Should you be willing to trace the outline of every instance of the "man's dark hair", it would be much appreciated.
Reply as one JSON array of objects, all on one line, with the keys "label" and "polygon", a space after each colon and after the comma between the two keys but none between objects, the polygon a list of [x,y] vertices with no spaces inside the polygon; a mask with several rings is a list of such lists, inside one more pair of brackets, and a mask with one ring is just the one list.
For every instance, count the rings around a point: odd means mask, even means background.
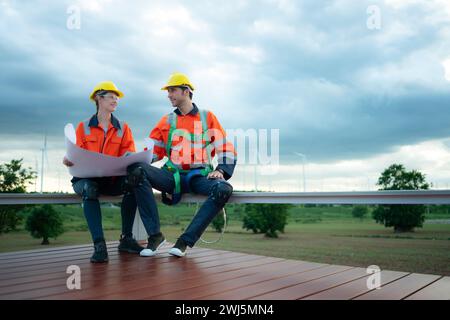
[{"label": "man's dark hair", "polygon": [[183,86],[178,87],[180,88],[184,91],[183,92],[186,90],[189,90],[189,96],[192,101],[193,94],[191,90],[188,89],[190,88]]}]

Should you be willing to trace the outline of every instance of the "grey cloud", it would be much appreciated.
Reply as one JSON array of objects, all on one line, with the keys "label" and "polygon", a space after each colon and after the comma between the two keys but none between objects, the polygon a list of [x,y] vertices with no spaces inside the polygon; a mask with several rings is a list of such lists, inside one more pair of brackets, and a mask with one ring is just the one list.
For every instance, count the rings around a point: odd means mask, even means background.
[{"label": "grey cloud", "polygon": [[[196,47],[187,53],[167,36],[166,43],[148,35],[151,25],[138,25],[139,6],[124,2],[104,8],[103,15],[83,9],[81,29],[70,31],[66,27],[68,1],[51,4],[47,1],[19,3],[12,1],[12,5],[17,9],[21,19],[13,20],[0,14],[0,69],[0,90],[2,94],[0,105],[0,134],[22,135],[47,131],[49,135],[59,136],[66,122],[76,123],[90,116],[95,110],[87,97],[96,82],[107,79],[114,80],[126,94],[116,114],[131,125],[136,141],[146,136],[162,115],[171,110],[165,93],[158,89],[173,70],[187,71],[207,68],[221,62],[239,66],[242,87],[223,88],[227,94],[210,103],[224,106],[221,118],[225,128],[280,128],[282,158],[291,161],[293,150],[307,154],[309,159],[319,161],[367,157],[403,144],[413,144],[427,139],[449,137],[447,103],[450,95],[418,86],[402,86],[402,96],[381,92],[376,94],[357,83],[362,70],[400,63],[408,55],[419,50],[432,52],[436,48],[445,48],[439,30],[448,26],[448,22],[433,24],[422,18],[429,13],[420,6],[395,11],[382,5],[383,29],[376,32],[368,31],[365,24],[368,0],[346,8],[346,1],[318,1],[293,2],[291,10],[283,8],[274,1],[254,1],[221,3],[206,1],[176,2],[170,5],[185,5],[194,20],[207,23],[207,30],[200,30],[206,39],[198,38],[196,32],[179,33],[183,35],[180,45],[188,43],[207,44],[211,42],[219,46],[213,56],[204,58]],[[415,36],[400,38],[383,46],[381,40],[394,22],[404,23],[414,30]],[[225,47],[256,47],[263,53],[262,63],[252,62],[228,52]],[[255,21],[268,21],[281,30],[292,30],[285,33],[255,32]],[[137,2],[151,9],[153,4]],[[209,88],[198,88],[200,94]],[[162,7],[165,2],[154,2]]]}]

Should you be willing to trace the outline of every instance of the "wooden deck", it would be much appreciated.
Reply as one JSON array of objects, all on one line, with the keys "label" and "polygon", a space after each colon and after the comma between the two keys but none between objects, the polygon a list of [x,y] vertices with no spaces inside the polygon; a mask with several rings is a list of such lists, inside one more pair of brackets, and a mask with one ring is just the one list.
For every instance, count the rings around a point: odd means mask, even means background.
[{"label": "wooden deck", "polygon": [[[245,299],[252,300],[337,299],[341,300],[356,299],[450,299],[450,277],[383,270],[381,274],[381,288],[376,290],[368,290],[366,283],[369,276],[364,268],[291,260],[202,248],[194,248],[189,250],[185,258],[172,257],[167,252],[170,246],[164,247],[161,254],[155,257],[145,258],[132,254],[117,253],[117,241],[108,243],[110,261],[106,264],[93,264],[88,262],[93,250],[92,245],[85,245],[8,253],[0,254],[0,299],[118,299],[225,300],[236,300]],[[69,275],[66,270],[69,265],[78,265],[81,271],[81,290],[68,290],[66,283]]]}]

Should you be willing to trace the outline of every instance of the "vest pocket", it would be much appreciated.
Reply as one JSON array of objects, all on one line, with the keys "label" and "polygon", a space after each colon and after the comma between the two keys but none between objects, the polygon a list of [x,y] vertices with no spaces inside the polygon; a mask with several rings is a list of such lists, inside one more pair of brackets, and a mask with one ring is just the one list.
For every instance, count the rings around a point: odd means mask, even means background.
[{"label": "vest pocket", "polygon": [[122,138],[115,136],[113,136],[112,138],[111,136],[110,143],[116,144],[120,144],[122,142]]},{"label": "vest pocket", "polygon": [[114,136],[109,139],[108,144],[105,149],[105,153],[112,156],[119,156],[119,153],[122,140],[120,137]]}]

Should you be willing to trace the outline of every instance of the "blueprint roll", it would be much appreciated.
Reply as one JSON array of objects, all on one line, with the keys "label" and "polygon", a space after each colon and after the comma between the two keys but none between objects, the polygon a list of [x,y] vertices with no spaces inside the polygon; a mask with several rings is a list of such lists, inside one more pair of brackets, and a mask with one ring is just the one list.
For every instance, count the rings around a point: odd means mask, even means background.
[{"label": "blueprint roll", "polygon": [[67,167],[71,176],[82,178],[107,177],[116,176],[122,176],[126,175],[126,168],[133,163],[140,162],[151,163],[154,143],[151,139],[146,138],[145,143],[147,150],[141,152],[128,154],[128,155],[120,157],[115,157],[99,153],[86,150],[76,145],[76,135],[74,127],[70,122],[64,128],[66,148],[66,158],[72,162],[73,166]]}]

